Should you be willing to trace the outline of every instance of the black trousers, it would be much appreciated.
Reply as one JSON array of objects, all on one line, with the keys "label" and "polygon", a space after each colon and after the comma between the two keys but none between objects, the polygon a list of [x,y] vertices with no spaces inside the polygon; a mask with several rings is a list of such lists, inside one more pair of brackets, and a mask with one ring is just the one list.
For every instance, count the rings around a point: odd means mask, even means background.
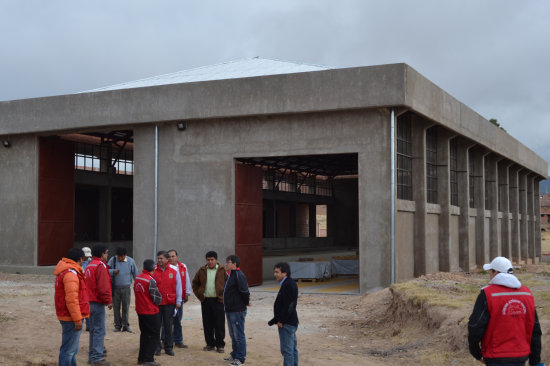
[{"label": "black trousers", "polygon": [[[174,303],[170,305],[159,305],[159,312],[164,329],[165,334],[164,343],[164,350],[173,350],[173,318],[175,306]],[[159,333],[158,344],[158,349],[160,349],[160,335]]]},{"label": "black trousers", "polygon": [[223,304],[219,302],[217,298],[206,298],[204,302],[201,303],[201,307],[203,326],[205,339],[207,346],[224,347],[225,345],[224,339],[225,337],[225,316]]},{"label": "black trousers", "polygon": [[138,362],[154,362],[154,353],[159,341],[160,333],[160,313],[150,315],[142,315],[138,314],[138,318],[140,331],[140,345],[139,349]]}]

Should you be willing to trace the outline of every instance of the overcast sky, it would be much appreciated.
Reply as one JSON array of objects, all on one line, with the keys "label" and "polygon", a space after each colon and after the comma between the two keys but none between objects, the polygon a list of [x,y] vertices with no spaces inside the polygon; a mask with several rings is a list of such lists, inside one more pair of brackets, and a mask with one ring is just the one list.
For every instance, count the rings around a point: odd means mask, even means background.
[{"label": "overcast sky", "polygon": [[488,119],[495,117],[509,133],[549,161],[550,153],[550,1],[468,0],[399,1],[340,0],[158,1],[111,1],[0,0],[0,101],[71,93],[196,67],[255,56],[335,67],[361,66],[404,62]]}]

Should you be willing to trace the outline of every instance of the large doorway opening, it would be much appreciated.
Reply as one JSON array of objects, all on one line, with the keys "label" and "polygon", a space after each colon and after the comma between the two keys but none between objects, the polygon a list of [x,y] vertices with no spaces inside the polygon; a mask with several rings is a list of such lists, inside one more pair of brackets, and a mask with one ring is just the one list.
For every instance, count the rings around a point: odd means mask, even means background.
[{"label": "large doorway opening", "polygon": [[134,169],[133,148],[133,130],[105,131],[67,134],[40,138],[39,181],[38,265],[53,265],[72,247],[90,247],[98,243],[106,244],[112,251],[118,247],[126,247],[130,256],[133,250],[133,173]]},{"label": "large doorway opening", "polygon": [[[245,227],[254,238],[236,238],[236,251],[246,243],[247,250],[241,253],[251,253],[251,243],[255,243],[254,256],[251,261],[255,267],[247,269],[258,277],[252,281],[260,284],[262,279],[272,278],[272,266],[279,261],[332,260],[333,257],[345,257],[358,260],[359,233],[358,226],[358,162],[357,153],[343,154],[291,156],[236,158],[236,206],[258,207],[262,210],[252,210],[249,216],[237,213],[236,220],[236,233],[242,233]],[[239,191],[246,191],[254,197],[245,202],[239,200]],[[238,166],[246,167],[246,173],[242,173],[243,169]]]}]

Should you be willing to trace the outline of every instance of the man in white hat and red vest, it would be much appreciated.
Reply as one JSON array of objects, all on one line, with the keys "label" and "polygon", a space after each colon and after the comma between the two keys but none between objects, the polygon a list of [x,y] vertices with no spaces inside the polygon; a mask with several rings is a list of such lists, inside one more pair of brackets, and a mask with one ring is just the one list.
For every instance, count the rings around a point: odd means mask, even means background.
[{"label": "man in white hat and red vest", "polygon": [[506,257],[495,257],[491,263],[483,265],[483,269],[489,273],[491,279],[488,286],[484,287],[478,296],[468,323],[468,337],[470,353],[478,360],[488,365],[524,365],[528,359],[530,365],[536,365],[540,363],[541,342],[541,330],[535,307],[533,295],[529,289],[521,284],[519,280],[514,276],[512,263]]}]

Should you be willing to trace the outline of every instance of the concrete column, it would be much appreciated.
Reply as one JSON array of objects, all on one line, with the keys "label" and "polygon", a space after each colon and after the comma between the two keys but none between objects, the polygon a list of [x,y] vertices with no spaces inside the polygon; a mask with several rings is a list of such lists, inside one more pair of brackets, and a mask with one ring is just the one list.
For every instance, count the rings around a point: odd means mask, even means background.
[{"label": "concrete column", "polygon": [[437,134],[437,174],[438,182],[437,186],[438,192],[438,202],[440,206],[439,229],[439,270],[445,272],[451,272],[451,247],[452,243],[450,231],[450,152],[449,141],[455,135],[449,131],[438,127]]},{"label": "concrete column", "polygon": [[519,175],[519,193],[518,198],[519,202],[520,222],[520,256],[519,260],[527,263],[528,255],[528,243],[527,206],[527,179],[528,171],[521,171]]},{"label": "concrete column", "polygon": [[486,164],[485,171],[487,175],[485,178],[486,190],[487,197],[485,209],[491,212],[491,216],[489,222],[489,260],[500,255],[500,245],[498,237],[498,181],[498,169],[497,171],[498,162],[502,158],[494,154],[489,154],[486,159]]},{"label": "concrete column", "polygon": [[426,274],[426,195],[426,161],[425,157],[426,145],[426,131],[432,124],[414,115],[413,114],[411,135],[412,145],[412,170],[413,198],[416,207],[414,223],[414,273],[415,277]]},{"label": "concrete column", "polygon": [[296,202],[290,202],[289,205],[289,237],[293,237],[293,238],[297,236],[297,228],[296,230],[297,224],[297,206]]},{"label": "concrete column", "polygon": [[[317,237],[316,213],[316,205],[314,204],[309,204],[309,237],[313,237],[311,238]],[[328,234],[328,229],[327,232]]]},{"label": "concrete column", "polygon": [[535,178],[533,174],[529,174],[527,178],[527,221],[528,239],[527,243],[528,249],[528,262],[535,263],[535,233],[534,229],[535,227],[534,220],[535,222],[534,211],[534,194],[533,196],[534,188],[534,178]]},{"label": "concrete column", "polygon": [[485,223],[485,172],[484,165],[485,161],[484,157],[488,152],[482,147],[478,146],[473,148],[472,154],[472,158],[474,161],[474,206],[477,212],[476,221],[476,263],[479,267],[488,262],[489,258],[488,242],[486,244],[485,235],[486,226]]},{"label": "concrete column", "polygon": [[99,190],[99,216],[98,220],[99,228],[99,240],[105,242],[111,242],[111,233],[112,195],[112,191],[111,187],[101,187]]},{"label": "concrete column", "polygon": [[502,255],[508,258],[511,258],[510,221],[510,200],[509,191],[510,193],[509,184],[509,168],[513,163],[507,160],[501,160],[498,165],[498,176],[499,198],[499,211],[502,212],[502,219],[500,227],[501,233],[501,251]]},{"label": "concrete column", "polygon": [[464,138],[458,138],[457,155],[457,169],[458,197],[460,210],[459,223],[459,265],[463,271],[468,271],[475,266],[475,263],[470,263],[469,222],[469,204],[470,196],[469,191],[468,150],[476,144]]},{"label": "concrete column", "polygon": [[519,202],[519,172],[521,169],[518,165],[513,165],[509,170],[509,196],[510,214],[512,218],[510,224],[510,232],[511,260],[514,262],[519,262],[521,257],[520,244],[520,222],[519,215],[520,217]]},{"label": "concrete column", "polygon": [[534,182],[534,190],[533,194],[534,198],[534,226],[535,226],[534,230],[535,236],[535,263],[539,263],[541,259],[541,223],[540,200],[540,182],[543,178],[537,177]]}]

